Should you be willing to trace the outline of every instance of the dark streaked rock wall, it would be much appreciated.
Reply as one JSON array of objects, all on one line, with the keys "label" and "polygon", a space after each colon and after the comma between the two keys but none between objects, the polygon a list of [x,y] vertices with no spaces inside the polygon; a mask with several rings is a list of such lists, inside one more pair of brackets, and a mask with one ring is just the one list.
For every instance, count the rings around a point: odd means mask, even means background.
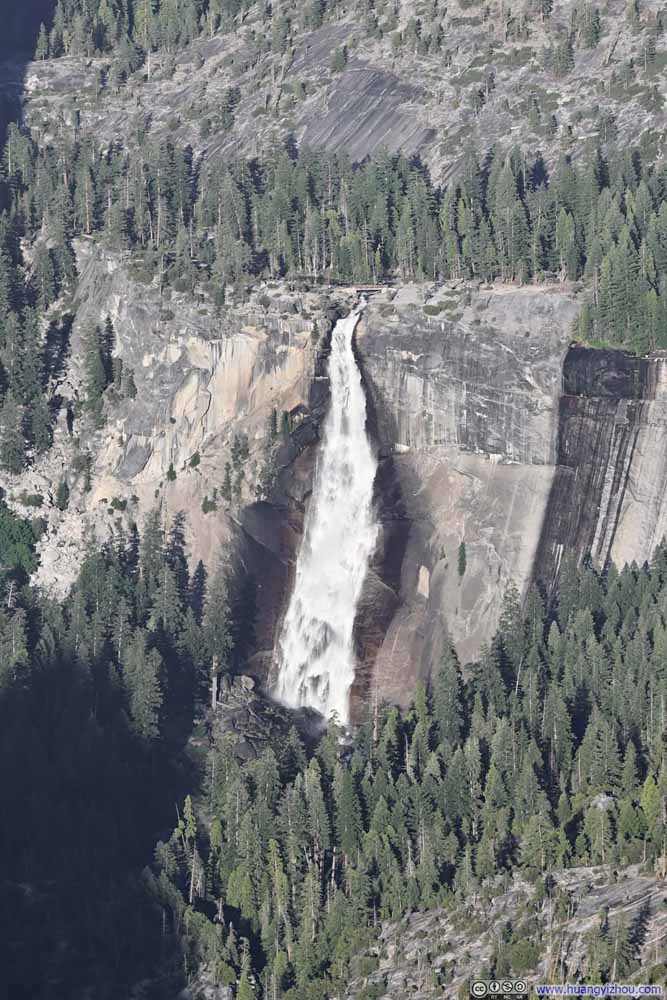
[{"label": "dark streaked rock wall", "polygon": [[[495,630],[505,589],[512,580],[523,591],[530,581],[556,466],[562,366],[576,309],[570,297],[557,289],[467,290],[450,286],[430,289],[401,288],[390,302],[386,296],[373,298],[357,332],[357,349],[371,403],[370,422],[384,464],[379,508],[384,538],[362,599],[358,622],[361,664],[355,693],[360,703],[382,698],[408,702],[418,679],[426,679],[438,663],[447,632],[453,637],[463,662],[475,657]],[[459,576],[457,551],[465,545],[466,570]]]},{"label": "dark streaked rock wall", "polygon": [[563,365],[563,393],[560,400],[557,468],[535,562],[535,577],[549,593],[553,592],[563,551],[573,550],[580,559],[588,557],[601,569],[612,561],[620,566],[633,560],[640,562],[649,559],[667,529],[667,358],[661,353],[641,359],[620,351],[574,347],[569,350]]}]

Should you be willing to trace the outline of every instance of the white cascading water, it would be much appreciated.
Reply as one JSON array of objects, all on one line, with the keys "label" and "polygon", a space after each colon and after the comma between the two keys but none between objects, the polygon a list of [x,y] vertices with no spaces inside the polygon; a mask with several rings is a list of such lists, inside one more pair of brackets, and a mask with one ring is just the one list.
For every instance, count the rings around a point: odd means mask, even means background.
[{"label": "white cascading water", "polygon": [[295,583],[284,621],[278,651],[278,674],[275,694],[278,700],[291,707],[311,706],[328,719],[335,715],[342,725],[349,720],[349,694],[355,675],[353,628],[357,606],[369,562],[376,543],[378,527],[374,517],[372,499],[377,463],[366,432],[366,399],[352,344],[354,331],[365,302],[345,318],[339,321],[333,330],[329,366],[330,388],[330,409],[325,421],[323,439],[296,569]]}]

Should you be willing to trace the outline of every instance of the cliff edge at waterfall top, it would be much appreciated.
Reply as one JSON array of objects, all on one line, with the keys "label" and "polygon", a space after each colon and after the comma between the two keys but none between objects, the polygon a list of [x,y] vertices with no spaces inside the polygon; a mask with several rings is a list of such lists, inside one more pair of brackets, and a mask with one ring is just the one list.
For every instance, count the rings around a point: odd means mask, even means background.
[{"label": "cliff edge at waterfall top", "polygon": [[667,11],[660,0],[359,0],[28,0],[0,5],[0,633],[0,948],[3,995],[16,1000],[414,1000],[522,993],[508,984],[666,989],[667,706]]}]

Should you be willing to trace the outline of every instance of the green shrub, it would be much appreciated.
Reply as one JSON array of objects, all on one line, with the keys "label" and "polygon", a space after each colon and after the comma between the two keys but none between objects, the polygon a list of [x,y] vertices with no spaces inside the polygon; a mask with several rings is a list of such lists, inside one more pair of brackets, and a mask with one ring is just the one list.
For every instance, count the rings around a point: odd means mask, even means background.
[{"label": "green shrub", "polygon": [[34,552],[36,538],[34,529],[31,523],[15,514],[0,499],[0,552],[2,552],[2,575],[18,575],[23,578],[27,577],[36,569],[37,561]]},{"label": "green shrub", "polygon": [[189,462],[189,466],[192,468],[197,468],[200,464],[201,458],[199,452],[195,452],[192,456]]},{"label": "green shrub", "polygon": [[348,60],[347,48],[343,46],[335,50],[332,60],[331,67],[333,72],[336,73],[342,72],[346,67]]},{"label": "green shrub", "polygon": [[43,498],[41,494],[36,493],[32,494],[28,494],[24,491],[19,496],[19,501],[22,505],[30,507],[41,507],[43,503]]},{"label": "green shrub", "polygon": [[183,277],[175,277],[171,282],[173,289],[178,292],[182,293],[190,291],[191,287],[191,283],[187,278]]},{"label": "green shrub", "polygon": [[44,517],[33,517],[30,523],[35,542],[39,541],[46,531],[48,526]]},{"label": "green shrub", "polygon": [[133,373],[131,369],[128,369],[123,376],[123,390],[126,396],[130,399],[134,399],[137,395],[137,391]]},{"label": "green shrub", "polygon": [[166,476],[167,480],[171,482],[176,481],[177,475],[172,462],[170,464]]},{"label": "green shrub", "polygon": [[381,981],[369,984],[362,989],[361,993],[358,994],[358,1000],[378,1000],[386,994],[386,979],[382,979]]},{"label": "green shrub", "polygon": [[463,577],[466,570],[467,562],[465,541],[461,541],[458,550],[458,573],[459,577]]},{"label": "green shrub", "polygon": [[55,502],[57,508],[62,511],[66,510],[69,504],[70,494],[69,487],[67,481],[64,479],[59,482],[56,493]]},{"label": "green shrub", "polygon": [[541,951],[538,945],[530,939],[522,938],[511,945],[511,962],[512,968],[515,973],[520,974],[531,970],[538,964],[541,955]]}]

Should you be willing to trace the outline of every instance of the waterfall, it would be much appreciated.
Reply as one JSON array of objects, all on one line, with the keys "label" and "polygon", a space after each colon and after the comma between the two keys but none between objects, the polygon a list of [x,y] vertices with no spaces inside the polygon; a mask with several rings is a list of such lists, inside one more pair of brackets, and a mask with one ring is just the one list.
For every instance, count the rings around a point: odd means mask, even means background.
[{"label": "waterfall", "polygon": [[353,334],[363,307],[363,303],[347,317],[339,321],[333,330],[329,364],[330,408],[324,424],[323,441],[314,478],[314,485],[297,560],[295,582],[279,641],[277,682],[274,693],[279,701],[291,707],[311,706],[328,718],[335,714],[339,722],[346,724],[349,718],[349,694],[355,675],[353,628],[357,606],[369,562],[376,542],[378,528],[371,506],[377,463],[366,432],[366,401],[360,373],[352,348]]}]

